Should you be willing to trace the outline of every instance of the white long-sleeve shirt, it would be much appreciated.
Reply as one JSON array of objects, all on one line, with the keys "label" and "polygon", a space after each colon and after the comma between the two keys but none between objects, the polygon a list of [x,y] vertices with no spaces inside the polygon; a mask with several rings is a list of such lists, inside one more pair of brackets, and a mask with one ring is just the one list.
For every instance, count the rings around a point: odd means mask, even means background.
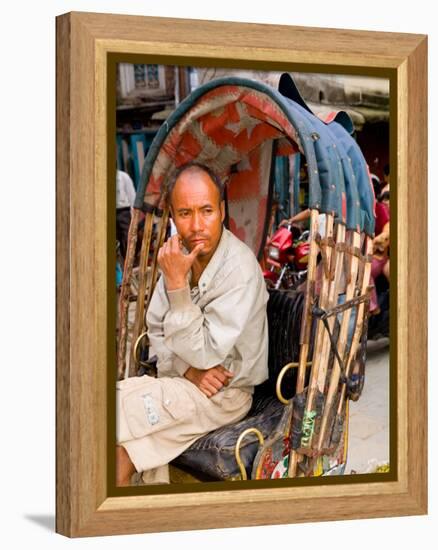
[{"label": "white long-sleeve shirt", "polygon": [[228,384],[252,392],[255,386],[268,378],[268,331],[266,309],[268,294],[260,266],[250,248],[224,228],[217,248],[198,281],[198,286],[190,290],[189,283],[185,288],[172,291],[166,291],[163,275],[158,281],[146,317],[150,343],[158,358],[158,376],[182,376],[190,366],[200,369],[207,369],[221,364],[235,375]]},{"label": "white long-sleeve shirt", "polygon": [[132,207],[134,203],[135,199],[136,193],[133,182],[130,176],[125,172],[118,170],[116,172],[116,208],[123,208]]}]

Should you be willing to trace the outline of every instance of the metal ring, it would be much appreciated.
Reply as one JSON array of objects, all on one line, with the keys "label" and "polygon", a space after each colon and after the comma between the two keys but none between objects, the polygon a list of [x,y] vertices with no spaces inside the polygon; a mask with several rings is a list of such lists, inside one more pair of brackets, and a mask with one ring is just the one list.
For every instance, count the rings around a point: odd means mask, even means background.
[{"label": "metal ring", "polygon": [[140,361],[139,362],[138,353],[138,348],[141,341],[144,337],[147,337],[147,333],[146,331],[142,333],[141,333],[137,339],[134,345],[133,352],[134,362],[135,360],[136,365],[138,365]]},{"label": "metal ring", "polygon": [[241,480],[247,480],[246,470],[240,456],[240,446],[244,438],[250,433],[254,433],[258,437],[260,445],[264,445],[264,438],[262,433],[258,429],[254,428],[248,428],[241,433],[236,443],[235,452],[235,457],[241,473]]},{"label": "metal ring", "polygon": [[[284,375],[286,371],[292,368],[297,368],[300,364],[297,362],[293,362],[285,365],[281,370],[277,378],[276,387],[276,393],[278,400],[282,403],[286,405],[290,403],[291,399],[285,399],[281,392],[281,385]],[[306,363],[306,368],[312,365],[311,361]]]}]

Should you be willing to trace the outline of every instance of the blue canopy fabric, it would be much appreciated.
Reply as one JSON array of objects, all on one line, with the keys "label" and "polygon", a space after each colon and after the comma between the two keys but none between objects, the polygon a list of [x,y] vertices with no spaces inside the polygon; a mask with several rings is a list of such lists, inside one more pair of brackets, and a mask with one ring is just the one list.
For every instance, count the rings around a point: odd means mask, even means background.
[{"label": "blue canopy fabric", "polygon": [[[337,147],[342,161],[347,197],[347,228],[352,229],[359,229],[370,236],[374,236],[375,226],[375,200],[373,188],[370,179],[368,167],[358,144],[352,136],[354,126],[350,117],[345,111],[340,111],[332,115],[327,124],[323,122],[336,141]],[[300,94],[290,74],[282,73],[279,83],[279,90],[281,94],[295,102],[303,111],[316,118]]]}]

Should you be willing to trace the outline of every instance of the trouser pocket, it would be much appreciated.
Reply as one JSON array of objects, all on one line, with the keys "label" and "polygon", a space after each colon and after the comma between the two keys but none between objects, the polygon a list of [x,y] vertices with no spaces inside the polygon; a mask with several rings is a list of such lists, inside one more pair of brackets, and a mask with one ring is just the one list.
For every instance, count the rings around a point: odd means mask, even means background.
[{"label": "trouser pocket", "polygon": [[154,379],[148,377],[145,384],[141,385],[137,385],[122,398],[122,408],[130,431],[134,438],[141,438],[180,422],[188,415],[193,413],[194,409],[194,405],[181,394],[171,378]]}]

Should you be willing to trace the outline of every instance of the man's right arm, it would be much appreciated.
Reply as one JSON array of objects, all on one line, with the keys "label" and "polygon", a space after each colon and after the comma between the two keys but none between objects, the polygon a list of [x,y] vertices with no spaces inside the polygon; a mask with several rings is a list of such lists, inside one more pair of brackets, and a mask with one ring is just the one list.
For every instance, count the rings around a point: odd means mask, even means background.
[{"label": "man's right arm", "polygon": [[184,375],[190,365],[176,355],[165,345],[164,340],[163,323],[166,313],[169,308],[169,304],[164,287],[162,275],[156,285],[146,316],[146,321],[148,332],[149,341],[158,358],[158,368],[159,376],[167,376],[172,377]]}]

